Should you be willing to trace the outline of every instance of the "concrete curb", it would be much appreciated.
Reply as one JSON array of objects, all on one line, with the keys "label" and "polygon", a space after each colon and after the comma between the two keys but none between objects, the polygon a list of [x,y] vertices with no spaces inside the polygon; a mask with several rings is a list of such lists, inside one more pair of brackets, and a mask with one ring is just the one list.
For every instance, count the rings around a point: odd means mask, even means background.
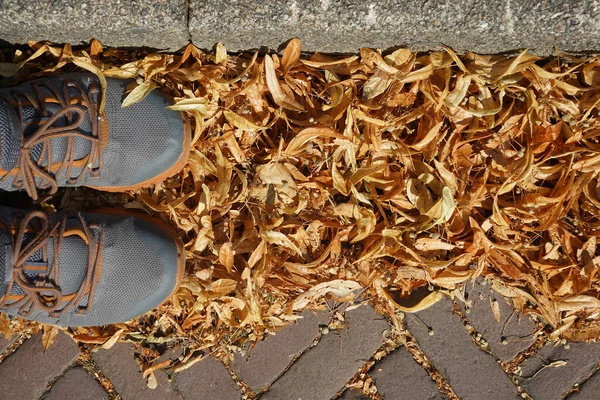
[{"label": "concrete curb", "polygon": [[481,53],[512,52],[527,47],[536,55],[553,55],[556,49],[573,53],[600,53],[600,0],[563,1],[559,0],[371,0],[263,0],[156,0],[152,1],[100,0],[5,0],[0,2],[0,39],[10,43],[24,43],[28,40],[48,40],[58,43],[82,43],[96,37],[106,45],[116,47],[148,47],[170,50],[178,50],[191,40],[200,48],[210,48],[219,40],[231,51],[246,50],[265,46],[275,50],[292,37],[300,37],[303,42],[303,50],[336,53],[356,53],[360,47],[389,48],[403,46],[416,50],[437,50],[443,43],[459,51],[473,51]]}]

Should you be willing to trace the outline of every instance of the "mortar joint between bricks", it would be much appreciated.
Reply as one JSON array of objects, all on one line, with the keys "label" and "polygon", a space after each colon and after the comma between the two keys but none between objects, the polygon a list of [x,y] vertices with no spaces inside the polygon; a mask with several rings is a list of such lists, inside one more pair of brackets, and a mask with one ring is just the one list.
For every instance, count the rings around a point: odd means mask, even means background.
[{"label": "mortar joint between bricks", "polygon": [[1,363],[8,357],[19,349],[23,343],[31,337],[31,332],[26,332],[19,335],[18,335],[17,339],[7,347],[4,351],[0,353],[0,363]]},{"label": "mortar joint between bricks", "polygon": [[399,336],[403,339],[405,347],[411,354],[414,360],[426,371],[437,386],[439,391],[449,399],[452,400],[460,400],[459,397],[446,379],[441,373],[433,364],[425,352],[418,346],[418,342],[406,327],[404,323],[405,313],[402,316],[402,323],[399,327]]}]

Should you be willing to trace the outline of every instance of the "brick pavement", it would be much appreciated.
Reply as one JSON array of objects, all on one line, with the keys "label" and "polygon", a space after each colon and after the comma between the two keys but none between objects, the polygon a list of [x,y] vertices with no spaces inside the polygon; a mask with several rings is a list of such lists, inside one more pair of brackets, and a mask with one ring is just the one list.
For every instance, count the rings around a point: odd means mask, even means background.
[{"label": "brick pavement", "polygon": [[[377,314],[371,306],[364,304],[341,313],[305,311],[297,323],[247,348],[227,365],[218,360],[208,357],[169,379],[165,371],[156,371],[158,387],[152,391],[145,383],[135,358],[135,349],[128,343],[119,343],[109,350],[98,350],[92,354],[91,364],[78,357],[78,347],[67,335],[60,333],[53,345],[44,353],[40,334],[32,336],[15,349],[19,342],[9,347],[10,341],[0,340],[0,398],[13,400],[100,399],[144,400],[163,399],[194,400],[265,399],[335,399],[346,400],[366,399],[433,400],[450,398],[475,399],[596,400],[600,389],[600,344],[574,343],[557,345],[535,337],[537,329],[534,321],[515,312],[509,302],[480,281],[466,287],[466,302],[454,302],[446,297],[431,307],[418,313],[404,315],[404,331],[396,332],[385,318]],[[100,375],[115,389],[107,393],[101,384]],[[88,372],[98,367],[100,374]]]}]

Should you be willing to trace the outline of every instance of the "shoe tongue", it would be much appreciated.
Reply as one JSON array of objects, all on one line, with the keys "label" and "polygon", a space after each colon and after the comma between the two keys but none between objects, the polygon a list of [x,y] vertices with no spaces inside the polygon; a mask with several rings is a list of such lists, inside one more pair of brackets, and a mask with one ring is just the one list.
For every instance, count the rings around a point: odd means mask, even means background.
[{"label": "shoe tongue", "polygon": [[[44,122],[45,118],[41,119],[36,109],[32,107],[24,107],[23,112],[26,119],[26,123],[35,122],[25,131],[25,138],[28,138],[35,134],[37,130]],[[67,152],[68,137],[54,138],[51,143],[52,149],[52,163],[59,163],[63,161]],[[82,159],[91,152],[91,142],[87,140],[79,138],[75,138],[74,143],[74,160]],[[85,108],[80,107],[84,114],[83,120],[77,131],[87,135],[91,135],[91,122]],[[62,109],[62,106],[55,104],[46,104],[46,110],[49,115],[54,115]],[[66,116],[57,120],[52,126],[53,128],[71,125],[73,121],[69,122]],[[42,149],[42,144],[38,144],[33,149],[33,159],[37,161],[41,155]],[[42,165],[47,165],[47,160],[43,160]],[[71,114],[70,118],[78,118]]]},{"label": "shoe tongue", "polygon": [[[58,283],[63,295],[75,293],[81,286],[86,276],[88,268],[88,247],[84,241],[78,236],[70,236],[63,239],[60,250],[58,272],[59,279]],[[50,242],[48,256],[49,264],[52,265],[52,259],[54,255],[54,247],[52,242]]]},{"label": "shoe tongue", "polygon": [[[80,237],[76,236],[63,237],[58,258],[58,285],[63,295],[68,295],[76,292],[82,285],[87,273],[88,265],[88,246]],[[13,253],[12,238],[4,231],[0,229],[0,296],[2,296],[6,290],[7,285],[12,278],[13,264]],[[54,251],[54,241],[49,239],[48,244],[47,264],[43,259],[41,249],[28,258],[28,264],[34,266],[39,265],[43,270],[26,269],[25,273],[33,282],[39,273],[46,275],[53,265]],[[23,290],[16,284],[12,290],[12,294],[22,294]],[[33,239],[33,235],[26,235],[22,248],[26,246],[29,241]]]}]

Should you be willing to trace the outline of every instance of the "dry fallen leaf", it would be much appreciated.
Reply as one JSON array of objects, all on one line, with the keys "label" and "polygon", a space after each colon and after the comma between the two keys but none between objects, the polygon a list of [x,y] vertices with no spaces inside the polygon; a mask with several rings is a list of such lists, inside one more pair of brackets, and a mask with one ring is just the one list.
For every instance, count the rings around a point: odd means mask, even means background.
[{"label": "dry fallen leaf", "polygon": [[124,108],[128,107],[143,100],[149,93],[157,87],[153,82],[143,82],[132,90],[123,101],[122,106]]},{"label": "dry fallen leaf", "polygon": [[[188,349],[172,370],[182,370],[201,359],[204,350],[224,357],[246,340],[255,340],[290,323],[304,307],[321,307],[328,296],[349,297],[355,290],[393,318],[397,310],[413,312],[433,305],[445,291],[455,291],[471,279],[484,276],[523,313],[536,315],[552,338],[598,339],[600,316],[600,252],[597,232],[600,227],[599,136],[600,58],[549,57],[544,59],[522,52],[513,57],[498,55],[457,54],[450,49],[425,54],[402,48],[384,56],[381,51],[363,48],[358,56],[302,55],[299,39],[290,40],[282,55],[251,53],[229,54],[221,44],[208,54],[190,44],[179,54],[106,49],[96,40],[84,49],[30,42],[31,50],[1,49],[0,75],[11,75],[10,83],[81,67],[100,76],[136,79],[124,105],[134,104],[155,88],[176,100],[169,109],[186,113],[192,120],[194,145],[188,163],[181,173],[153,187],[119,195],[85,189],[62,191],[48,204],[71,209],[90,209],[116,205],[148,213],[171,223],[185,243],[187,266],[183,284],[169,301],[146,315],[116,326],[66,330],[74,339],[90,346],[110,346],[117,341],[135,341],[143,354],[144,369],[153,365],[166,346],[185,342]],[[433,290],[419,304],[404,308],[389,293],[409,294],[428,286]],[[0,319],[0,331],[23,333],[40,326],[20,319]],[[501,321],[499,302],[490,302],[490,312]],[[156,385],[154,373],[148,373],[148,384]]]},{"label": "dry fallen leaf", "polygon": [[45,351],[47,351],[54,342],[59,332],[57,327],[56,326],[48,325],[43,325],[42,343]]}]

